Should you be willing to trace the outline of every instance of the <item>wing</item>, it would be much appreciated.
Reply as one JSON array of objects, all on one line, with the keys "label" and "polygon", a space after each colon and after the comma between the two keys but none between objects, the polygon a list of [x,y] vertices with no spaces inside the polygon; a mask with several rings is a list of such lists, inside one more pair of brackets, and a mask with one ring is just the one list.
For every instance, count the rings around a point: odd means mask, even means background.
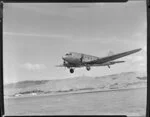
[{"label": "wing", "polygon": [[125,52],[117,54],[114,55],[101,58],[98,58],[97,60],[89,61],[91,62],[86,62],[86,64],[100,64],[111,61],[117,59],[118,59],[125,56],[135,53],[141,50],[141,48],[139,49],[137,49]]}]

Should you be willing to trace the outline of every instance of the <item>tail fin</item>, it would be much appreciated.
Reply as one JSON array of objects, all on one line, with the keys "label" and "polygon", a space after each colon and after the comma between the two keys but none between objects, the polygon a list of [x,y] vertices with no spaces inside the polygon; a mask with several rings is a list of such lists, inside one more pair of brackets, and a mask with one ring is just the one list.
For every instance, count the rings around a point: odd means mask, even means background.
[{"label": "tail fin", "polygon": [[114,52],[110,51],[108,52],[108,56],[110,56],[114,55]]}]

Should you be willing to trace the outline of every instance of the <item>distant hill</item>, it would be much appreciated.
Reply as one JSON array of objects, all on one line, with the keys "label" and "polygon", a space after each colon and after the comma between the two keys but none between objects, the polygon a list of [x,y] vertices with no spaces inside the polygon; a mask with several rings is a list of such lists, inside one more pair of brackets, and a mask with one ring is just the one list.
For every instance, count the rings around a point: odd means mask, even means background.
[{"label": "distant hill", "polygon": [[110,75],[98,77],[93,77],[83,76],[71,78],[64,79],[58,80],[49,80],[31,81],[23,81],[15,83],[5,85],[4,88],[4,95],[9,96],[11,96],[17,94],[39,93],[46,93],[57,92],[76,91],[81,90],[85,90],[102,89],[100,90],[107,89],[116,89],[123,88],[142,87],[144,86],[145,88],[147,81],[147,77],[146,73],[132,72],[122,72],[124,73]]},{"label": "distant hill", "polygon": [[40,80],[36,81],[28,80],[26,81],[22,81],[15,83],[13,83],[5,85],[5,88],[24,88],[29,87],[35,85],[39,85],[44,84],[50,80]]}]

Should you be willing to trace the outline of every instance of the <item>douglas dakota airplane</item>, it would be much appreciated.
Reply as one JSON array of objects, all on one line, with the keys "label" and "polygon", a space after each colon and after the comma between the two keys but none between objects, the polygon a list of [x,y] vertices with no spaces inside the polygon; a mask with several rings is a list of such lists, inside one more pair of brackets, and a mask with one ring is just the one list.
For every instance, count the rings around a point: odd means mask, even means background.
[{"label": "douglas dakota airplane", "polygon": [[111,53],[111,55],[109,54],[108,56],[100,58],[95,56],[79,53],[75,52],[71,52],[66,54],[62,58],[64,61],[62,65],[57,65],[57,67],[68,67],[66,68],[70,69],[70,73],[73,73],[75,68],[86,67],[86,68],[88,71],[92,68],[90,67],[97,66],[108,66],[109,69],[111,67],[109,66],[117,63],[122,63],[126,61],[112,61],[118,59],[125,56],[135,53],[141,50],[141,48],[138,49],[137,49],[125,52],[112,55]]}]

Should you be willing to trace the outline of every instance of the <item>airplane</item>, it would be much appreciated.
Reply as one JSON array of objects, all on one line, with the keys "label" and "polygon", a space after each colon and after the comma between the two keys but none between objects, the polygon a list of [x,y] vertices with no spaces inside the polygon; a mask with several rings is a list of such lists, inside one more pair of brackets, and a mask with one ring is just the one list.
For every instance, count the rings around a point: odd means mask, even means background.
[{"label": "airplane", "polygon": [[70,73],[74,73],[74,69],[77,68],[86,67],[87,71],[88,71],[92,68],[90,67],[99,66],[108,66],[109,69],[111,64],[112,65],[113,65],[117,63],[122,63],[126,61],[113,61],[115,60],[123,57],[137,52],[143,49],[139,48],[139,49],[135,49],[130,51],[128,51],[121,53],[116,54],[112,54],[112,52],[107,56],[106,57],[102,57],[102,58],[94,56],[81,53],[73,52],[66,53],[65,56],[62,57],[63,61],[64,61],[62,65],[55,65],[58,67],[68,67],[66,68],[70,69]]}]

